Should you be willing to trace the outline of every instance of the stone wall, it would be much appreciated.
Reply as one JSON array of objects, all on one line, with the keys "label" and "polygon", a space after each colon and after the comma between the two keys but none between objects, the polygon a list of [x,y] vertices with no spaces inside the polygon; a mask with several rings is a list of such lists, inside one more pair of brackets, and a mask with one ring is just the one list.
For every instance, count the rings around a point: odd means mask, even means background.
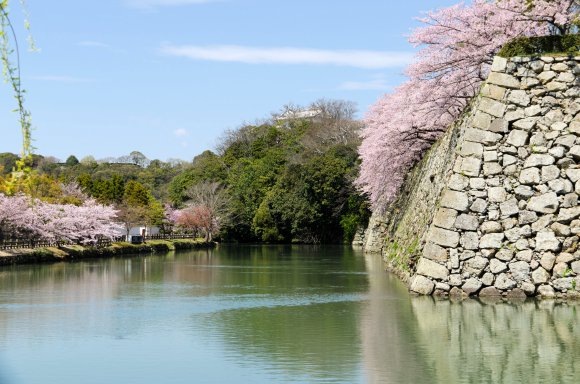
[{"label": "stone wall", "polygon": [[[577,296],[580,284],[580,253],[577,249],[580,231],[580,113],[578,78],[580,58],[556,57],[498,59],[494,60],[490,75],[480,94],[462,120],[446,134],[428,156],[438,160],[447,159],[447,164],[427,160],[417,166],[406,182],[405,189],[398,201],[407,198],[403,214],[388,213],[381,219],[385,223],[383,254],[390,264],[395,256],[389,249],[389,242],[408,242],[413,238],[418,240],[418,249],[403,248],[407,254],[411,290],[420,294],[448,295]],[[426,178],[429,173],[431,184],[429,188]],[[457,134],[457,141],[451,139]]]}]

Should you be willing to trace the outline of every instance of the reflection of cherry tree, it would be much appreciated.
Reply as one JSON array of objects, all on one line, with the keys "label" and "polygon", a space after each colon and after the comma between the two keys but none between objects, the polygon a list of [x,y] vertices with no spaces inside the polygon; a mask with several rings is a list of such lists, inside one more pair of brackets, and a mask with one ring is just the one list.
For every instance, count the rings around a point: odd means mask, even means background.
[{"label": "reflection of cherry tree", "polygon": [[408,81],[380,99],[372,106],[367,114],[360,153],[362,159],[361,172],[358,183],[369,196],[375,209],[383,208],[394,199],[409,169],[465,109],[469,102],[479,91],[482,81],[487,77],[493,57],[504,44],[514,38],[522,36],[533,36],[567,32],[577,15],[576,0],[536,0],[532,2],[520,0],[474,0],[471,5],[461,4],[429,13],[419,20],[425,25],[414,31],[410,38],[411,43],[422,48],[418,54],[415,62],[407,69]]},{"label": "reflection of cherry tree", "polygon": [[0,194],[0,235],[19,237],[25,236],[40,240],[89,244],[95,244],[99,238],[108,238],[112,239],[118,236],[121,227],[115,222],[116,212],[112,207],[99,204],[93,199],[89,199],[79,206],[64,204],[51,204],[38,200],[33,200],[24,195],[8,196]]}]

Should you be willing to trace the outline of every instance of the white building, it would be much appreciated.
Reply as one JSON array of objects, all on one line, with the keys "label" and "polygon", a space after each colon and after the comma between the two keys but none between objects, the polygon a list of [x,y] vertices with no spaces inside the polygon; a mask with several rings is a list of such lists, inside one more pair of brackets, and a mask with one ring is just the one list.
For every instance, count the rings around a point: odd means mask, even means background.
[{"label": "white building", "polygon": [[288,110],[282,114],[277,117],[277,120],[283,122],[291,120],[297,120],[302,119],[314,121],[320,121],[322,118],[322,110],[318,109],[311,109],[307,110]]}]

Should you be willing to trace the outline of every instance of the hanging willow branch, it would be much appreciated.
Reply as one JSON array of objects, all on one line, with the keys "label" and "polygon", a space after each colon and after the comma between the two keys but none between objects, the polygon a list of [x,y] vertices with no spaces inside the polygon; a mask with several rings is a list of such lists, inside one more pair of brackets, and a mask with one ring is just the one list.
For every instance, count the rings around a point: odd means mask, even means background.
[{"label": "hanging willow branch", "polygon": [[[25,108],[24,101],[25,90],[22,89],[21,83],[20,60],[20,50],[16,34],[7,10],[8,0],[4,0],[0,2],[0,59],[2,63],[2,71],[5,79],[11,87],[15,98],[17,102],[17,107],[15,110],[19,115],[19,120],[22,136],[22,147],[20,160],[18,160],[10,178],[6,183],[6,188],[8,193],[12,192],[17,184],[28,179],[31,169],[33,148],[31,140],[31,113]],[[25,23],[25,28],[29,29],[29,25],[26,12],[25,14],[26,18]],[[14,65],[11,57],[15,58],[16,64]],[[14,49],[11,48],[11,41],[13,41]],[[35,46],[32,41],[31,47]]]}]

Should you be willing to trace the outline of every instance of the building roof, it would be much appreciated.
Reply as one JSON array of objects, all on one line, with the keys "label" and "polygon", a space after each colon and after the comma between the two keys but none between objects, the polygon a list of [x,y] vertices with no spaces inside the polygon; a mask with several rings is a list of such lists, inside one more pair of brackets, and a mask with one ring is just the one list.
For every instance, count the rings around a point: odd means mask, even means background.
[{"label": "building roof", "polygon": [[318,109],[312,109],[308,110],[289,110],[285,112],[277,117],[278,120],[283,120],[304,119],[311,119],[319,117],[322,113],[322,110]]}]

